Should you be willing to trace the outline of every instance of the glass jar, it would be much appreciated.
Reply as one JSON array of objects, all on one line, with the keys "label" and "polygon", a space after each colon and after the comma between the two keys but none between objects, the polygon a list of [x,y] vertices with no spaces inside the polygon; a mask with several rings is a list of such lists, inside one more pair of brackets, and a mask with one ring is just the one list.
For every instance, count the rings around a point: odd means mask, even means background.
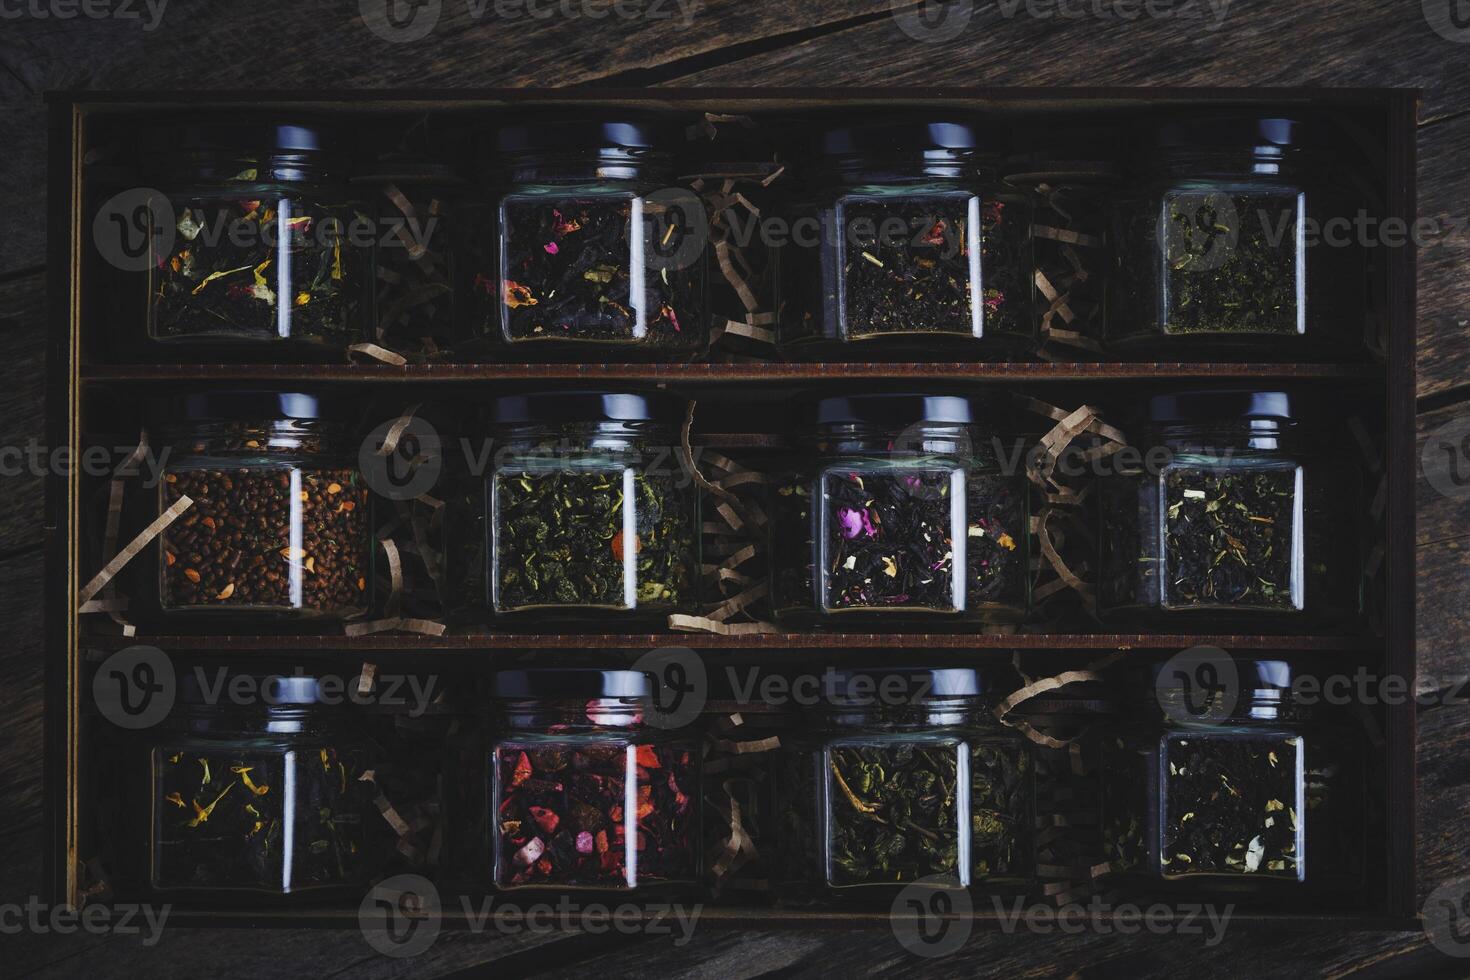
[{"label": "glass jar", "polygon": [[1282,660],[1235,660],[1236,683],[1208,675],[1203,667],[1170,677],[1166,663],[1137,679],[1149,692],[1130,711],[1131,722],[1103,736],[1100,769],[1104,856],[1113,873],[1182,888],[1271,891],[1282,888],[1337,891],[1342,899],[1363,882],[1365,842],[1362,835],[1366,810],[1363,745],[1352,729],[1293,701],[1293,669]]},{"label": "glass jar", "polygon": [[673,168],[666,137],[656,122],[631,119],[600,121],[571,119],[520,122],[496,130],[485,167],[498,174],[499,274],[478,274],[474,285],[488,303],[488,327],[505,348],[576,356],[580,353],[659,355],[703,350],[707,346],[703,206],[691,192],[673,187]]},{"label": "glass jar", "polygon": [[695,486],[675,458],[677,409],[671,399],[628,393],[555,392],[501,397],[490,405],[489,424],[496,449],[489,489],[490,561],[490,605],[493,616],[521,615],[543,618],[622,616],[656,618],[693,608],[699,571],[698,504]]},{"label": "glass jar", "polygon": [[1035,348],[1036,330],[1030,313],[1031,215],[1026,196],[1001,189],[994,176],[995,156],[983,147],[977,125],[957,120],[886,121],[828,126],[820,137],[805,200],[794,204],[790,242],[782,247],[783,288],[788,299],[780,325],[780,342],[787,351],[825,356],[866,357],[870,348],[918,349],[932,355],[946,341],[953,352],[976,354],[1026,353]]},{"label": "glass jar", "polygon": [[[379,155],[354,182],[371,201],[376,241],[369,322],[373,341],[396,352],[429,358],[472,350],[484,331],[477,318],[467,315],[469,234],[487,224],[484,207],[474,200],[470,184],[447,159],[451,154],[435,142],[421,149],[399,149]],[[409,133],[402,142],[429,144],[429,135]]]},{"label": "glass jar", "polygon": [[1107,284],[1114,266],[1109,222],[1112,206],[1123,185],[1121,137],[1117,128],[1058,121],[1030,128],[1018,142],[1017,152],[1005,160],[1005,183],[1031,196],[1035,204],[1032,228],[1034,266],[1032,310],[1042,341],[1073,349],[1101,350],[1107,316]]},{"label": "glass jar", "polygon": [[1157,395],[1148,402],[1145,418],[1131,433],[1143,464],[1116,470],[1100,479],[1101,507],[1099,603],[1110,622],[1185,630],[1206,625],[1255,631],[1312,627],[1354,628],[1363,607],[1363,477],[1352,448],[1303,396],[1282,391],[1185,390]]},{"label": "glass jar", "polygon": [[493,680],[500,724],[490,746],[490,804],[494,887],[504,890],[537,888],[606,891],[691,889],[698,880],[699,810],[699,756],[697,740],[648,724],[643,710],[653,702],[650,678],[636,670],[561,670],[500,671]]},{"label": "glass jar", "polygon": [[1233,355],[1281,359],[1362,357],[1370,331],[1373,293],[1366,250],[1342,222],[1351,221],[1365,207],[1344,172],[1343,155],[1323,129],[1297,119],[1199,115],[1158,125],[1146,140],[1149,157],[1137,166],[1143,172],[1137,193],[1120,200],[1114,220],[1117,230],[1116,313],[1107,324],[1110,348],[1164,360]]},{"label": "glass jar", "polygon": [[147,329],[161,356],[219,356],[223,349],[244,357],[338,357],[362,336],[362,296],[373,236],[360,233],[366,219],[336,170],[337,135],[312,122],[272,122],[250,118],[226,123],[190,123],[152,129],[145,138],[145,175],[164,191],[169,206],[149,211],[150,221],[160,222],[160,209],[172,220],[172,227],[151,226],[150,240],[154,253],[148,276]]},{"label": "glass jar", "polygon": [[153,407],[155,429],[167,453],[156,488],[156,516],[188,497],[192,503],[160,533],[152,550],[156,558],[156,595],[165,617],[217,614],[251,620],[297,618],[343,619],[364,614],[370,607],[373,545],[368,486],[357,471],[357,452],[340,405],[313,393],[254,390],[224,390],[161,399]]},{"label": "glass jar", "polygon": [[831,673],[819,707],[803,711],[803,727],[783,742],[777,776],[781,860],[793,896],[809,890],[834,897],[882,895],[917,880],[938,877],[940,887],[1023,888],[1032,875],[1034,859],[1034,782],[1031,750],[1024,738],[997,722],[975,670],[889,668]]},{"label": "glass jar", "polygon": [[780,481],[772,501],[772,592],[774,611],[781,621],[837,623],[850,620],[934,626],[949,622],[1013,622],[1023,619],[1029,608],[1029,496],[1022,446],[1005,446],[993,408],[977,398],[910,394],[879,394],[821,399],[814,404],[803,445],[810,459]]},{"label": "glass jar", "polygon": [[[249,893],[261,897],[350,892],[365,887],[371,872],[366,851],[369,819],[378,820],[369,787],[358,778],[372,764],[371,745],[331,700],[338,697],[309,676],[242,677],[220,671],[218,691],[207,672],[181,674],[178,704],[163,725],[148,732],[141,749],[147,770],[148,799],[142,809],[149,828],[146,880],[154,893],[193,892],[204,898]],[[241,690],[249,692],[250,704],[220,702],[221,695],[237,699]]]}]

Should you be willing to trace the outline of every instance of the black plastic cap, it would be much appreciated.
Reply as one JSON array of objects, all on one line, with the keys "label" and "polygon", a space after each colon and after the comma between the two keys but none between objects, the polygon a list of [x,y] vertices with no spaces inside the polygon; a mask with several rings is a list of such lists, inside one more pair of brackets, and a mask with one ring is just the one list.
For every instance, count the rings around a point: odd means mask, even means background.
[{"label": "black plastic cap", "polygon": [[817,140],[817,151],[827,156],[910,154],[937,151],[964,153],[981,151],[998,152],[1003,148],[997,145],[982,146],[978,124],[962,118],[938,118],[934,119],[889,117],[866,122],[830,125],[821,131]]},{"label": "black plastic cap", "polygon": [[334,128],[313,119],[277,119],[251,115],[234,115],[228,121],[183,119],[150,127],[143,132],[144,153],[163,157],[200,152],[233,152],[266,156],[330,154],[340,149],[341,134]]},{"label": "black plastic cap", "polygon": [[887,703],[890,698],[898,697],[905,701],[920,701],[933,698],[978,697],[986,691],[980,672],[970,668],[910,668],[890,666],[837,671],[829,675],[823,694],[836,704],[871,702],[875,701]]},{"label": "black plastic cap", "polygon": [[651,678],[643,672],[628,670],[564,669],[547,668],[499,672],[493,675],[491,689],[494,697],[505,699],[575,699],[596,698],[645,699],[652,696],[653,690]]},{"label": "black plastic cap", "polygon": [[923,422],[964,425],[979,423],[993,416],[993,404],[986,399],[959,395],[932,395],[913,393],[887,393],[823,398],[813,403],[808,412],[809,420],[816,425],[845,424],[868,424],[899,427]]},{"label": "black plastic cap", "polygon": [[489,406],[486,419],[491,423],[514,424],[552,422],[589,423],[604,422],[637,422],[644,421],[672,423],[679,419],[681,410],[676,400],[665,395],[621,392],[541,392],[504,396],[494,399]]},{"label": "black plastic cap", "polygon": [[662,120],[645,116],[626,116],[614,119],[597,119],[581,117],[522,119],[499,126],[491,134],[486,149],[505,154],[589,150],[622,150],[637,152],[672,149],[671,126]]},{"label": "black plastic cap", "polygon": [[1284,117],[1265,117],[1248,114],[1228,113],[1224,114],[1196,113],[1186,117],[1175,117],[1153,127],[1151,144],[1160,149],[1229,148],[1274,148],[1283,149],[1319,146],[1322,135],[1318,128],[1300,119]]},{"label": "black plastic cap", "polygon": [[149,406],[150,419],[156,423],[172,423],[198,421],[266,421],[278,419],[343,421],[347,405],[346,398],[304,392],[243,389],[186,393],[153,399]]},{"label": "black plastic cap", "polygon": [[1300,400],[1286,392],[1277,390],[1265,391],[1242,389],[1211,389],[1169,392],[1155,395],[1148,401],[1147,416],[1149,421],[1160,424],[1224,422],[1239,420],[1296,421],[1302,406]]}]

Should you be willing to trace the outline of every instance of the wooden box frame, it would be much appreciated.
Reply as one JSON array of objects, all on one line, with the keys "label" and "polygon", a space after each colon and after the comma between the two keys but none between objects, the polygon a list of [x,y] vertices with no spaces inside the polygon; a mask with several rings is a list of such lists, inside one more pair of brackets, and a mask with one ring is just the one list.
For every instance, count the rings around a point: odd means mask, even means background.
[{"label": "wooden box frame", "polygon": [[[389,384],[408,381],[595,380],[701,385],[725,382],[794,384],[835,378],[1029,382],[1220,377],[1271,380],[1352,378],[1381,387],[1387,425],[1386,614],[1383,638],[1103,634],[941,635],[811,634],[740,637],[677,634],[679,644],[709,650],[764,650],[901,645],[973,650],[1004,648],[1094,650],[1176,649],[1204,642],[1230,649],[1377,650],[1376,667],[1395,676],[1415,676],[1415,255],[1412,246],[1387,250],[1388,350],[1384,365],[1165,363],[634,364],[337,366],[111,365],[83,361],[81,256],[89,227],[82,209],[87,126],[97,114],[138,113],[209,105],[323,109],[338,112],[493,109],[527,105],[616,106],[688,111],[758,112],[853,105],[924,105],[1009,112],[1161,107],[1171,104],[1248,103],[1257,107],[1328,106],[1373,113],[1386,134],[1386,217],[1414,221],[1418,92],[1387,89],[953,89],[921,92],[879,89],[811,90],[507,90],[436,92],[191,92],[186,104],[166,95],[59,92],[49,95],[47,445],[79,448],[81,394],[96,383],[145,386],[155,381],[344,380]],[[46,724],[47,900],[80,903],[79,829],[83,821],[77,774],[83,744],[84,644],[77,600],[80,585],[95,570],[81,568],[79,476],[54,474],[47,477],[45,519]],[[1263,913],[1235,918],[1277,925],[1328,924],[1365,928],[1416,928],[1417,918],[1415,850],[1415,708],[1412,701],[1386,708],[1387,889],[1380,910],[1365,914]],[[563,648],[647,648],[668,642],[669,634],[449,636],[438,640],[382,634],[368,637],[140,637],[168,649],[247,653],[267,649],[379,651]],[[886,924],[887,914],[711,906],[705,921],[730,924],[851,927],[855,923]],[[352,924],[356,908],[308,914],[185,910],[170,921],[222,924]]]}]

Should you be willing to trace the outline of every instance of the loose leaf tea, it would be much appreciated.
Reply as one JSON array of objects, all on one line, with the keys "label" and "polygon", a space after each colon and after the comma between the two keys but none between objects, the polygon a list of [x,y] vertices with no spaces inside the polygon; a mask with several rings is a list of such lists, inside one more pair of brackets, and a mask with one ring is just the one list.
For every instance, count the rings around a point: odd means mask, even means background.
[{"label": "loose leaf tea", "polygon": [[1021,322],[1020,242],[1028,229],[1013,228],[1008,203],[959,195],[878,200],[852,199],[839,206],[845,241],[843,314],[847,337],[857,339],[879,334],[934,332],[976,337],[992,333],[1025,333],[1029,326]]},{"label": "loose leaf tea", "polygon": [[1166,812],[1161,859],[1164,872],[1169,875],[1212,873],[1249,874],[1295,878],[1299,875],[1299,758],[1300,738],[1192,737],[1171,740],[1166,757]]},{"label": "loose leaf tea", "polygon": [[371,560],[367,489],[353,469],[306,469],[281,466],[254,466],[230,469],[178,469],[168,473],[160,491],[164,509],[185,495],[194,504],[160,535],[161,602],[164,607],[257,607],[330,613],[351,613],[367,608],[367,579]]},{"label": "loose leaf tea", "polygon": [[[969,822],[971,880],[1020,873],[1027,861],[1022,841],[1029,840],[1029,758],[1023,750],[980,743],[975,745],[898,742],[832,746],[828,760],[831,849],[829,879],[833,886],[906,882],[930,875],[960,876],[962,820]],[[968,752],[970,780],[968,801],[960,793],[961,756]]]},{"label": "loose leaf tea", "polygon": [[[672,608],[691,599],[695,560],[692,505],[671,474],[636,473],[625,469],[595,470],[498,470],[494,479],[494,546],[495,608],[502,611],[534,607]],[[631,509],[634,534],[625,533],[625,516]]]},{"label": "loose leaf tea", "polygon": [[1293,609],[1302,606],[1296,587],[1297,467],[1204,469],[1180,466],[1168,469],[1164,476],[1165,604],[1170,606],[1219,605]]},{"label": "loose leaf tea", "polygon": [[[826,553],[824,603],[830,609],[912,608],[951,611],[1018,599],[1023,586],[1023,501],[1005,479],[943,468],[917,468],[880,472],[829,471],[822,482],[826,519]],[[957,551],[964,579],[957,591],[954,577]],[[955,500],[956,486],[964,487],[961,499]],[[954,539],[956,532],[965,536],[958,548]]]},{"label": "loose leaf tea", "polygon": [[524,198],[512,196],[503,203],[503,276],[498,286],[482,275],[475,284],[483,292],[498,291],[495,301],[510,340],[637,342],[682,346],[697,342],[699,329],[697,304],[701,279],[695,263],[679,269],[657,259],[680,255],[689,232],[687,220],[675,210],[661,211],[662,221],[647,214],[634,226],[634,199],[624,196],[576,198]]},{"label": "loose leaf tea", "polygon": [[1173,334],[1208,333],[1297,334],[1303,327],[1298,285],[1304,273],[1296,230],[1301,219],[1297,196],[1265,193],[1232,195],[1192,193],[1168,196],[1164,203],[1166,222],[1164,304],[1164,331]]},{"label": "loose leaf tea", "polygon": [[363,878],[363,802],[358,782],[361,763],[329,746],[299,750],[209,751],[161,748],[154,752],[154,830],[153,879],[158,887],[239,888],[291,892],[322,886],[355,883]]},{"label": "loose leaf tea", "polygon": [[618,889],[658,882],[693,881],[697,786],[690,747],[670,745],[627,745],[617,741],[581,741],[501,744],[496,748],[498,887],[529,885]]},{"label": "loose leaf tea", "polygon": [[176,205],[177,225],[155,237],[172,243],[172,251],[157,256],[151,284],[150,321],[154,337],[271,341],[283,339],[347,344],[356,340],[357,293],[361,286],[357,252],[344,234],[353,212],[304,198],[254,196],[225,200],[189,200]]}]

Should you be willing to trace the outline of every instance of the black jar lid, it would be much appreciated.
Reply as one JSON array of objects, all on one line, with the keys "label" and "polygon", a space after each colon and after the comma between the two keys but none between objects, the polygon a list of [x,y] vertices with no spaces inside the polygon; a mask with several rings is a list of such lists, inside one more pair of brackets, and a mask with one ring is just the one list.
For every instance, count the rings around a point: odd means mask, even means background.
[{"label": "black jar lid", "polygon": [[156,423],[166,423],[217,421],[254,421],[284,419],[311,421],[320,420],[341,420],[347,403],[345,397],[302,392],[250,389],[228,389],[192,392],[154,398],[149,402],[149,416]]},{"label": "black jar lid", "polygon": [[142,146],[147,155],[166,158],[182,154],[215,153],[242,153],[266,157],[329,154],[339,149],[341,134],[337,129],[311,118],[278,118],[252,114],[230,116],[229,120],[188,118],[157,124],[144,130]]},{"label": "black jar lid", "polygon": [[979,672],[971,668],[915,668],[895,666],[846,669],[832,672],[824,678],[823,695],[836,704],[861,703],[889,703],[894,697],[908,703],[934,698],[978,697],[986,693],[986,687]]},{"label": "black jar lid", "polygon": [[1294,148],[1316,148],[1323,145],[1323,133],[1320,128],[1299,118],[1226,112],[1222,113],[1198,113],[1166,119],[1153,127],[1150,142],[1155,148],[1169,150],[1187,150],[1201,148],[1232,148],[1274,150]]},{"label": "black jar lid", "polygon": [[500,125],[494,129],[485,149],[504,154],[570,151],[622,151],[633,155],[668,149],[671,143],[671,128],[669,124],[652,116],[627,115],[614,118],[569,117],[523,118]]},{"label": "black jar lid", "polygon": [[649,393],[615,392],[562,391],[508,395],[495,398],[488,407],[487,416],[489,422],[503,424],[627,422],[652,421],[670,423],[680,417],[678,403],[670,396]]},{"label": "black jar lid", "polygon": [[982,142],[977,123],[962,117],[906,117],[888,116],[867,121],[830,124],[820,130],[817,139],[817,152],[829,156],[853,156],[927,153],[935,151],[962,154],[988,151],[999,152],[999,146]]},{"label": "black jar lid", "polygon": [[[1234,663],[1237,686],[1241,692],[1288,692],[1292,688],[1294,675],[1290,662],[1278,659],[1252,659],[1233,656],[1229,658]],[[1150,664],[1143,676],[1135,673],[1135,677],[1146,676],[1149,682],[1149,691],[1154,692],[1160,691],[1160,675],[1168,665],[1168,661]]]},{"label": "black jar lid", "polygon": [[647,699],[653,695],[652,682],[647,674],[632,670],[602,670],[587,668],[536,668],[523,670],[497,672],[493,677],[491,688],[494,697],[502,699],[579,699],[592,698]]},{"label": "black jar lid", "polygon": [[178,684],[177,703],[186,710],[232,707],[231,694],[240,677],[250,677],[251,703],[238,706],[244,708],[289,709],[338,703],[332,697],[323,693],[320,678],[312,675],[260,675],[227,671],[222,675],[202,678],[197,671],[181,672]]},{"label": "black jar lid", "polygon": [[1146,418],[1156,424],[1174,424],[1203,422],[1254,421],[1294,422],[1298,420],[1303,407],[1301,399],[1283,391],[1242,389],[1197,389],[1160,393],[1149,399]]},{"label": "black jar lid", "polygon": [[809,420],[816,425],[865,424],[900,427],[921,422],[961,425],[974,424],[993,417],[994,405],[990,400],[976,396],[911,393],[880,393],[820,398],[809,407]]}]

